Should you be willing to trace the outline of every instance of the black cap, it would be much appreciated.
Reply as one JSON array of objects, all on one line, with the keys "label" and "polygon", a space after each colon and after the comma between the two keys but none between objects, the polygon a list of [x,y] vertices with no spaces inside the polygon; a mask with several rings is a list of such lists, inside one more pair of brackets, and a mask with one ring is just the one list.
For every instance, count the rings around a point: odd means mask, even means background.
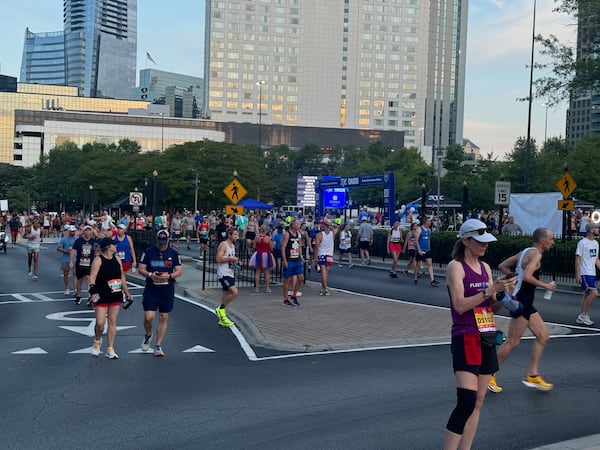
[{"label": "black cap", "polygon": [[110,238],[105,237],[100,240],[100,248],[103,250],[111,245],[115,244],[115,242]]}]

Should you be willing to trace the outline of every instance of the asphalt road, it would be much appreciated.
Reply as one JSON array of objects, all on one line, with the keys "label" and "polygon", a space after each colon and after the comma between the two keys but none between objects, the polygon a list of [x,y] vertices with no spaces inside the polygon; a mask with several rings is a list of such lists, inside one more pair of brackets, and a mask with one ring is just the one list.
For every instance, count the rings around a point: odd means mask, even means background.
[{"label": "asphalt road", "polygon": [[[390,350],[266,358],[250,361],[233,332],[216,327],[214,313],[182,298],[175,305],[164,346],[166,358],[137,353],[142,334],[141,290],[133,286],[136,304],[119,315],[119,330],[115,347],[121,359],[94,358],[88,353],[93,339],[85,334],[91,323],[92,312],[63,295],[57,253],[53,247],[42,250],[39,281],[28,279],[24,247],[0,255],[0,365],[3,406],[2,447],[9,449],[175,449],[250,448],[263,449],[440,449],[443,430],[455,398],[448,346],[433,346]],[[506,392],[486,398],[475,449],[525,449],[598,432],[599,362],[599,336],[552,339],[541,362],[545,375],[557,388],[545,393],[529,390],[519,382],[528,364],[530,341],[524,341],[503,366],[500,380]],[[331,284],[341,282],[346,289],[365,289],[373,294],[447,304],[445,289],[410,285],[407,279],[390,280],[385,272],[360,267],[355,274],[332,269]],[[572,300],[556,295],[542,313],[573,322]]]}]

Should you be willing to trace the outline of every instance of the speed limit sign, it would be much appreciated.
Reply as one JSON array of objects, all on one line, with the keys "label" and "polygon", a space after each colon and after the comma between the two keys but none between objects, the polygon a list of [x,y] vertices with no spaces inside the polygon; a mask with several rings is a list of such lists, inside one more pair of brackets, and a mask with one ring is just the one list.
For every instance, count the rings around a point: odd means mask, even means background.
[{"label": "speed limit sign", "polygon": [[139,206],[143,205],[143,193],[134,191],[129,193],[129,204],[132,206]]},{"label": "speed limit sign", "polygon": [[496,181],[495,186],[495,205],[501,205],[508,206],[510,202],[511,183],[506,181]]}]

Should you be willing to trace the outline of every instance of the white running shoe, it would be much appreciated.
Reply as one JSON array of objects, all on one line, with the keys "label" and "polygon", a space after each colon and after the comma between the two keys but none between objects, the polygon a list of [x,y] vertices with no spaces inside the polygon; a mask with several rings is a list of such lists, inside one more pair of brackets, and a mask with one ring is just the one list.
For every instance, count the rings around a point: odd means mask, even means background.
[{"label": "white running shoe", "polygon": [[106,352],[105,355],[107,358],[112,359],[118,359],[118,356],[112,347],[109,347]]},{"label": "white running shoe", "polygon": [[101,352],[102,337],[100,340],[94,340],[94,341],[92,349],[92,355],[95,356],[99,356]]},{"label": "white running shoe", "polygon": [[69,296],[71,292],[70,293],[70,289],[66,289],[64,293],[65,296]]},{"label": "white running shoe", "polygon": [[145,336],[141,345],[141,350],[145,352],[147,352],[150,348],[152,336],[152,334],[148,336]]},{"label": "white running shoe", "polygon": [[589,326],[592,326],[594,323],[590,318],[588,314],[582,313],[580,313],[577,318],[576,321],[577,325],[578,324]]}]

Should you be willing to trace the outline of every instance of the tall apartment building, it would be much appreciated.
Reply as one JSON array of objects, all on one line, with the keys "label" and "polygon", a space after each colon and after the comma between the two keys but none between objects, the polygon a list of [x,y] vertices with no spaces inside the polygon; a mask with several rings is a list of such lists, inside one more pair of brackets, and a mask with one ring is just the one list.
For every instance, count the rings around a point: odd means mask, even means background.
[{"label": "tall apartment building", "polygon": [[[569,144],[575,146],[578,141],[590,133],[600,133],[600,91],[593,91],[586,94],[577,96],[571,95],[566,118],[566,139]],[[577,51],[576,56],[578,60],[588,58],[598,58],[598,37],[599,28],[598,23],[599,17],[591,11],[594,6],[585,1],[580,1],[578,15]]]},{"label": "tall apartment building", "polygon": [[467,1],[457,0],[206,0],[205,77],[205,116],[220,121],[266,123],[302,126],[405,131],[405,145],[419,147],[425,160],[433,160],[432,148],[442,148],[455,143],[462,144],[467,12]]},{"label": "tall apartment building", "polygon": [[64,31],[45,33],[36,33],[26,30],[20,78],[20,82],[73,86],[78,88],[80,95],[88,97],[129,98],[135,84],[137,43],[137,0],[64,0],[63,19]]}]

